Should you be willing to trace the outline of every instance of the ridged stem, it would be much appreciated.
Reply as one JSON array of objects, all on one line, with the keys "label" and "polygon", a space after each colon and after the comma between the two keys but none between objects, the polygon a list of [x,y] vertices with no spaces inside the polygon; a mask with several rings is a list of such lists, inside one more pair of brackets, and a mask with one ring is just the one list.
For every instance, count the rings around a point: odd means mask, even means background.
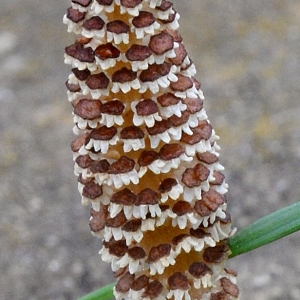
[{"label": "ridged stem", "polygon": [[234,257],[241,254],[248,252],[286,236],[299,230],[300,230],[300,201],[294,204],[277,211],[266,216],[260,219],[238,231],[235,235],[228,240],[228,244],[232,252],[230,258]]},{"label": "ridged stem", "polygon": [[115,283],[111,283],[111,284],[105,286],[95,291],[84,296],[77,300],[109,300],[114,298],[113,293],[113,288],[115,285]]}]

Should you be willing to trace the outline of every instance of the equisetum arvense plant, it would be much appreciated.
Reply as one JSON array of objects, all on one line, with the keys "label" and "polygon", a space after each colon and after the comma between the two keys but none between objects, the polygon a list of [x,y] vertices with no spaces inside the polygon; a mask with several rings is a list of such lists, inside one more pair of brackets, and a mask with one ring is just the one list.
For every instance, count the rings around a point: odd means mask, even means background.
[{"label": "equisetum arvense plant", "polygon": [[65,63],[72,65],[72,72],[67,80],[68,98],[73,106],[74,133],[78,136],[71,144],[74,157],[76,174],[83,204],[92,204],[90,226],[93,234],[103,240],[103,246],[100,252],[103,260],[110,263],[117,281],[114,291],[115,299],[186,299],[228,300],[239,298],[235,271],[226,268],[225,264],[229,254],[227,240],[233,233],[230,216],[226,211],[226,198],[227,186],[222,173],[223,167],[219,162],[218,138],[208,119],[203,106],[203,96],[199,82],[195,79],[196,69],[184,46],[182,37],[177,30],[179,16],[171,2],[163,0],[72,0],[64,19],[69,31],[78,35],[75,43],[65,48]]}]

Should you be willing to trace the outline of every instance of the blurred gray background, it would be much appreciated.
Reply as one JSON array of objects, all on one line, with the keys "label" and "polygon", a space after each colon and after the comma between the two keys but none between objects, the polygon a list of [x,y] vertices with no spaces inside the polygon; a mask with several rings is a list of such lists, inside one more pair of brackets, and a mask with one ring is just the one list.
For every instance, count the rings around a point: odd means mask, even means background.
[{"label": "blurred gray background", "polygon": [[[64,84],[71,67],[63,65],[64,47],[72,43],[74,37],[67,33],[66,26],[62,24],[62,18],[69,5],[69,1],[0,0],[0,202],[1,206],[0,213],[0,299],[26,300],[45,299],[75,299],[113,280],[108,266],[102,262],[98,253],[101,241],[91,236],[88,224],[89,208],[81,207],[69,144],[73,140],[71,106],[67,100]],[[210,119],[221,139],[221,161],[226,168],[227,181],[230,185],[229,208],[236,227],[240,228],[262,216],[299,200],[300,164],[300,0],[250,0],[190,0],[186,1],[174,0],[175,6],[181,15],[181,30],[186,46],[198,69],[198,77],[206,97],[205,105]],[[296,233],[270,245],[233,259],[228,264],[239,272],[239,285],[243,300],[300,300],[300,234]]]}]

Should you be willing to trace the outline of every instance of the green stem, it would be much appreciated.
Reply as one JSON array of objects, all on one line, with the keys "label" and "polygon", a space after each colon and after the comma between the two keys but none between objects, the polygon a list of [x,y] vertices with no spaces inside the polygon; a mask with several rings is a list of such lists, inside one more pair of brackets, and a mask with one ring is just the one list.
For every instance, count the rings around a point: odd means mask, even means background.
[{"label": "green stem", "polygon": [[[300,230],[300,201],[294,204],[284,208],[264,217],[245,227],[227,241],[231,251],[230,258],[234,257],[243,253],[245,253],[272,242],[299,230]],[[113,299],[113,294],[112,290],[115,284],[116,283],[112,283],[77,300],[109,300]]]},{"label": "green stem", "polygon": [[232,252],[230,258],[234,257],[243,253],[251,251],[257,248],[270,243],[274,241],[297,231],[300,230],[300,201],[294,204],[277,211],[266,216],[256,221],[252,224],[245,227],[239,231],[232,237],[228,240],[228,244]]},{"label": "green stem", "polygon": [[112,291],[115,284],[116,283],[112,283],[110,284],[105,286],[101,288],[100,289],[86,295],[81,298],[77,299],[80,300],[110,300],[114,298],[113,293],[113,291]]}]

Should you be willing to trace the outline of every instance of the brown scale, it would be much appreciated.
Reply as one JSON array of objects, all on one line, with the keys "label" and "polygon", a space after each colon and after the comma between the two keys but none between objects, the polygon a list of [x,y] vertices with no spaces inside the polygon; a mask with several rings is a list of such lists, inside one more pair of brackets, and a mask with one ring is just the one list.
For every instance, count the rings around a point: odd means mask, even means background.
[{"label": "brown scale", "polygon": [[80,85],[78,84],[70,84],[67,80],[66,85],[66,86],[68,90],[69,91],[74,93],[82,91],[81,90]]},{"label": "brown scale", "polygon": [[167,119],[171,122],[172,126],[177,127],[181,125],[182,125],[188,121],[190,114],[187,110],[185,111],[183,111],[181,117],[179,117],[175,115],[172,116]]},{"label": "brown scale", "polygon": [[141,116],[147,116],[158,112],[158,107],[156,103],[151,99],[144,99],[140,101],[139,101],[137,105],[136,106],[136,110],[138,115]]},{"label": "brown scale", "polygon": [[137,206],[142,205],[155,205],[159,203],[159,198],[157,193],[153,190],[149,188],[146,188],[141,191],[141,192],[137,194],[137,198],[135,203],[133,204]]},{"label": "brown scale", "polygon": [[138,291],[147,286],[149,282],[149,277],[145,276],[147,275],[142,275],[137,278],[136,278],[132,284],[131,289],[135,291]]},{"label": "brown scale", "polygon": [[105,159],[100,159],[102,160],[94,161],[90,166],[90,170],[93,174],[100,173],[107,173],[109,169],[110,165],[108,161]]},{"label": "brown scale", "polygon": [[211,164],[217,162],[218,160],[218,159],[217,155],[214,154],[210,152],[205,152],[201,153],[196,153],[196,155],[198,160],[207,164]]},{"label": "brown scale", "polygon": [[193,208],[191,207],[190,203],[181,200],[177,200],[173,206],[172,209],[173,212],[179,216],[185,215],[186,214],[191,213],[193,212]]},{"label": "brown scale", "polygon": [[83,189],[82,195],[87,198],[91,200],[93,200],[97,198],[103,194],[102,186],[92,181],[86,184]]},{"label": "brown scale", "polygon": [[120,56],[120,52],[118,48],[111,43],[108,43],[104,44],[100,44],[95,50],[95,54],[99,59],[103,60],[113,58],[117,58]]},{"label": "brown scale", "polygon": [[121,276],[118,281],[116,285],[116,290],[119,292],[123,293],[128,292],[132,285],[134,281],[135,275],[128,272],[127,272]]},{"label": "brown scale", "polygon": [[203,107],[203,101],[199,98],[184,98],[186,99],[182,99],[182,102],[187,105],[187,110],[192,114],[193,114],[200,111]]},{"label": "brown scale", "polygon": [[148,82],[148,81],[152,82],[158,79],[163,76],[167,75],[170,71],[171,65],[167,62],[162,63],[164,64],[155,64],[149,65],[148,69],[146,70],[144,70],[140,73],[139,78],[141,81],[142,82]]},{"label": "brown scale", "polygon": [[148,283],[147,288],[146,286],[144,293],[143,291],[142,297],[146,297],[152,299],[158,297],[161,293],[163,289],[163,287],[162,283],[158,280],[155,280]]},{"label": "brown scale", "polygon": [[98,211],[93,210],[95,209],[91,209],[90,213],[92,218],[91,219],[89,223],[91,231],[95,233],[96,233],[104,229],[106,225],[106,221],[109,217],[108,206],[104,205],[101,202],[100,204],[100,210]]},{"label": "brown scale", "polygon": [[127,24],[121,20],[115,20],[111,21],[106,24],[107,30],[109,32],[116,34],[129,33],[129,29],[130,29],[128,24]]},{"label": "brown scale", "polygon": [[173,49],[174,41],[173,37],[167,33],[165,32],[161,32],[161,33],[151,36],[148,47],[157,55],[161,55],[172,49]]},{"label": "brown scale", "polygon": [[84,20],[86,14],[85,12],[81,12],[78,10],[70,7],[70,8],[67,9],[67,18],[71,20],[72,22],[77,23],[83,20]]},{"label": "brown scale", "polygon": [[105,224],[105,226],[114,228],[118,228],[125,224],[127,220],[125,216],[123,211],[121,211],[113,218],[107,218]]},{"label": "brown scale", "polygon": [[74,3],[84,7],[87,7],[91,4],[92,0],[72,0],[72,3]]},{"label": "brown scale", "polygon": [[74,113],[80,117],[84,119],[92,120],[101,116],[101,102],[97,100],[86,99],[82,99],[78,101],[76,105],[74,105]]},{"label": "brown scale", "polygon": [[191,275],[196,278],[200,278],[205,275],[208,274],[212,275],[212,271],[205,263],[201,262],[193,262],[195,263],[191,264],[188,270]]},{"label": "brown scale", "polygon": [[168,92],[168,93],[163,94],[158,97],[157,98],[158,103],[163,107],[169,107],[167,106],[178,104],[181,100],[181,98],[177,97],[172,93]]},{"label": "brown scale", "polygon": [[98,127],[97,129],[93,129],[90,134],[89,137],[90,139],[99,140],[109,140],[113,138],[117,133],[117,129],[114,127],[108,127],[104,125],[105,126]]},{"label": "brown scale", "polygon": [[163,30],[163,32],[167,32],[169,34],[173,37],[175,42],[181,43],[183,40],[181,35],[180,34],[177,30],[169,29],[171,28],[165,28],[167,29]]},{"label": "brown scale", "polygon": [[138,246],[135,246],[131,248],[128,251],[128,253],[129,257],[130,257],[135,260],[140,259],[142,259],[146,257],[146,253],[143,248]]},{"label": "brown scale", "polygon": [[84,21],[82,26],[87,30],[102,30],[105,24],[105,22],[98,16],[93,16],[95,17],[91,17],[91,18]]},{"label": "brown scale", "polygon": [[214,171],[213,174],[213,175],[215,179],[215,180],[210,182],[211,185],[220,185],[224,182],[225,176],[224,174],[218,171]]},{"label": "brown scale", "polygon": [[225,203],[225,201],[224,197],[212,189],[207,192],[202,192],[202,199],[195,202],[194,209],[196,213],[203,217],[208,216],[212,213],[210,212],[215,212],[218,208],[221,205]]},{"label": "brown scale", "polygon": [[91,38],[89,38],[82,36],[80,36],[76,38],[76,43],[78,43],[84,45],[88,44],[91,40]]},{"label": "brown scale", "polygon": [[179,235],[173,238],[172,241],[172,245],[176,246],[186,238],[190,236],[189,234],[179,234]]},{"label": "brown scale", "polygon": [[97,2],[101,5],[108,6],[112,4],[113,0],[96,0],[96,2]]},{"label": "brown scale", "polygon": [[81,155],[77,157],[75,161],[79,167],[83,168],[87,168],[88,167],[94,162],[90,157],[89,155]]},{"label": "brown scale", "polygon": [[182,43],[179,43],[179,47],[174,49],[176,56],[176,57],[171,59],[172,63],[177,66],[180,66],[183,62],[187,55],[187,53],[185,49],[185,48]]},{"label": "brown scale", "polygon": [[72,141],[70,146],[72,151],[72,152],[77,153],[81,147],[87,143],[88,139],[88,133],[85,133],[81,135],[76,138]]},{"label": "brown scale", "polygon": [[141,3],[142,3],[143,0],[121,0],[120,2],[122,6],[129,8],[133,8],[137,6]]},{"label": "brown scale", "polygon": [[147,27],[153,24],[155,21],[156,20],[154,16],[151,12],[144,11],[140,11],[138,16],[133,17],[132,22],[133,26],[137,28],[142,28]]},{"label": "brown scale", "polygon": [[152,53],[151,52],[150,48],[144,45],[134,44],[126,51],[126,53],[125,54],[127,59],[130,61],[143,61],[151,56]]},{"label": "brown scale", "polygon": [[161,258],[169,256],[171,251],[172,246],[169,244],[159,244],[156,246],[154,246],[151,248],[147,257],[147,263],[152,264],[150,263],[154,263],[161,259]]},{"label": "brown scale", "polygon": [[117,99],[112,99],[112,100],[102,104],[101,108],[100,109],[101,113],[112,115],[122,115],[123,112],[125,108],[125,106],[122,102]]},{"label": "brown scale", "polygon": [[76,68],[73,68],[72,71],[76,78],[82,81],[86,80],[91,74],[91,73],[88,69],[80,70]]},{"label": "brown scale", "polygon": [[109,242],[103,241],[103,243],[104,247],[108,249],[110,254],[120,258],[121,257],[123,257],[128,251],[128,247],[125,240],[123,240],[115,241],[113,238],[108,241]]},{"label": "brown scale", "polygon": [[125,67],[124,67],[120,69],[119,69],[112,74],[112,82],[123,83],[130,82],[137,78],[137,72],[132,71],[132,70]]},{"label": "brown scale", "polygon": [[158,188],[158,191],[162,193],[165,193],[171,191],[171,189],[177,185],[178,184],[176,179],[172,178],[168,178],[170,177],[167,178],[161,182],[161,183]]},{"label": "brown scale", "polygon": [[170,1],[162,0],[162,1],[161,5],[160,5],[156,7],[158,10],[165,11],[172,7],[173,5]]},{"label": "brown scale", "polygon": [[177,14],[175,10],[173,8],[174,12],[175,13],[171,13],[168,18],[168,19],[161,20],[159,19],[162,24],[166,24],[171,23],[175,20],[176,14]]},{"label": "brown scale", "polygon": [[237,298],[239,295],[239,290],[236,285],[231,282],[228,278],[224,277],[220,279],[221,285],[226,293],[232,295],[232,296]]},{"label": "brown scale", "polygon": [[70,56],[82,62],[93,63],[95,58],[94,52],[92,48],[90,47],[85,47],[83,46],[85,45],[80,42],[75,42],[75,43],[65,48],[65,52]]},{"label": "brown scale", "polygon": [[185,290],[189,289],[189,284],[187,276],[182,272],[176,272],[168,278],[168,284],[170,289],[173,290],[178,289]]},{"label": "brown scale", "polygon": [[174,82],[171,82],[170,86],[172,90],[177,91],[183,92],[192,87],[193,85],[193,83],[191,79],[187,77],[180,74],[176,74],[178,78],[178,81]]},{"label": "brown scale", "polygon": [[126,231],[127,232],[134,232],[141,228],[142,220],[140,219],[133,219],[128,221],[122,226],[122,230]]},{"label": "brown scale", "polygon": [[87,86],[91,89],[106,89],[108,86],[110,81],[109,79],[104,72],[99,73],[93,74],[88,77],[85,82]]},{"label": "brown scale", "polygon": [[111,164],[109,169],[108,172],[110,174],[122,174],[127,173],[133,170],[134,169],[135,161],[125,156],[121,156],[120,158]]},{"label": "brown scale", "polygon": [[206,121],[199,121],[198,126],[191,129],[193,133],[192,135],[189,135],[184,132],[182,134],[181,142],[183,142],[187,144],[192,145],[199,143],[202,139],[207,140],[211,137],[212,131],[212,126]]},{"label": "brown scale", "polygon": [[159,134],[160,134],[166,131],[171,128],[171,124],[168,120],[164,120],[164,119],[160,121],[155,121],[155,123],[153,127],[147,127],[146,125],[146,129],[149,135],[153,136]]},{"label": "brown scale", "polygon": [[230,300],[229,296],[223,291],[215,293],[213,293],[211,295],[210,300]]},{"label": "brown scale", "polygon": [[200,186],[203,181],[207,180],[208,177],[210,173],[209,169],[200,163],[198,164],[192,168],[187,168],[182,175],[182,182],[187,186],[190,188]]}]

